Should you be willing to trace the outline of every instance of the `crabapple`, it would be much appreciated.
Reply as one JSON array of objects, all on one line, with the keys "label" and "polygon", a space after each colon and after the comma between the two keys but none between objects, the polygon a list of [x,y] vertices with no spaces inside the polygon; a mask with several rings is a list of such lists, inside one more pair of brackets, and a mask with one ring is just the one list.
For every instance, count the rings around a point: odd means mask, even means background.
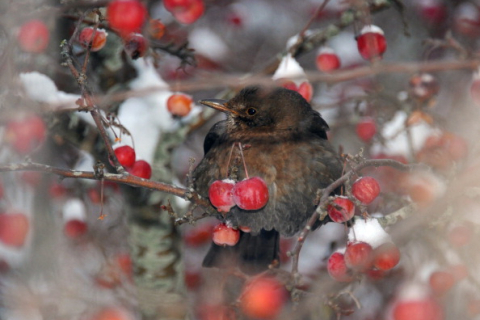
[{"label": "crabapple", "polygon": [[165,25],[158,19],[152,19],[149,21],[149,25],[148,30],[150,36],[154,39],[161,39],[165,33],[165,29],[166,29]]},{"label": "crabapple", "polygon": [[77,239],[86,233],[88,228],[86,223],[82,220],[76,219],[70,219],[65,223],[64,228],[64,234],[69,238],[73,239]]},{"label": "crabapple", "polygon": [[125,37],[125,41],[124,46],[125,50],[131,58],[135,60],[141,57],[145,56],[148,46],[147,41],[143,35],[139,33],[132,33]]},{"label": "crabapple", "polygon": [[108,4],[107,11],[107,20],[111,28],[117,30],[122,36],[130,34],[130,33],[139,31],[143,24],[147,15],[147,11],[145,7],[142,2],[135,0],[113,0]]},{"label": "crabapple", "polygon": [[387,271],[395,267],[398,263],[400,259],[400,252],[397,246],[391,242],[387,242],[374,249],[372,255],[373,262],[373,266],[379,270]]},{"label": "crabapple", "polygon": [[46,127],[42,118],[36,115],[29,115],[21,119],[9,121],[5,129],[5,139],[7,143],[9,143],[16,152],[22,155],[28,154],[44,142],[46,135]]},{"label": "crabapple", "polygon": [[335,280],[341,282],[349,282],[353,280],[353,277],[346,264],[344,258],[344,254],[338,252],[334,252],[329,258],[327,264],[327,270],[330,276]]},{"label": "crabapple", "polygon": [[322,47],[318,52],[316,58],[315,62],[316,62],[317,69],[324,72],[329,72],[338,69],[340,66],[340,60],[338,56],[333,49],[332,49],[328,47]]},{"label": "crabapple", "polygon": [[370,118],[371,117],[366,117],[359,121],[356,126],[356,130],[357,136],[363,141],[369,143],[375,135],[377,131],[376,123],[375,123],[374,119]]},{"label": "crabapple", "polygon": [[331,219],[335,222],[340,223],[345,222],[349,220],[353,217],[355,210],[353,202],[346,197],[340,196],[336,196],[332,203],[327,206],[327,211]]},{"label": "crabapple", "polygon": [[366,271],[368,269],[372,266],[372,253],[373,249],[372,249],[371,245],[365,242],[356,242],[347,244],[344,256],[346,266],[354,270],[362,271]]},{"label": "crabapple", "polygon": [[8,212],[0,214],[0,242],[8,246],[17,247],[17,248],[23,246],[26,240],[30,227],[29,219],[25,214],[17,212]]},{"label": "crabapple", "polygon": [[107,34],[105,30],[99,28],[95,29],[91,27],[84,27],[81,31],[78,37],[79,42],[82,47],[87,48],[91,45],[91,51],[95,52],[101,50],[105,46]]},{"label": "crabapple", "polygon": [[365,204],[369,204],[379,195],[380,191],[380,187],[376,179],[372,177],[366,176],[358,179],[353,183],[352,188],[352,192],[353,196],[363,203]]},{"label": "crabapple", "polygon": [[236,205],[242,209],[247,210],[256,210],[260,209],[266,205],[269,199],[269,193],[268,188],[265,182],[262,178],[258,177],[252,177],[241,181],[236,183],[233,189],[233,199]]},{"label": "crabapple", "polygon": [[382,29],[377,26],[373,25],[367,25],[361,30],[360,34],[357,38],[357,47],[361,56],[366,60],[372,60],[376,58],[381,58],[386,50],[387,46],[384,34]]},{"label": "crabapple", "polygon": [[245,286],[240,297],[240,305],[242,312],[250,318],[261,319],[274,319],[280,312],[287,299],[286,291],[283,285],[273,277],[259,276],[249,281]]},{"label": "crabapple", "polygon": [[193,247],[197,247],[202,245],[208,242],[212,238],[213,226],[209,223],[203,223],[205,224],[198,225],[192,228],[188,229],[188,230],[184,235],[184,242],[189,246]]},{"label": "crabapple", "polygon": [[240,231],[231,227],[230,227],[223,223],[221,223],[216,226],[215,226],[213,230],[212,239],[214,243],[220,246],[233,246],[237,244],[240,238]]},{"label": "crabapple", "polygon": [[18,42],[22,50],[33,53],[40,53],[44,52],[48,45],[50,37],[50,33],[47,27],[44,22],[39,20],[34,19],[29,21],[28,21],[21,26],[17,37]]},{"label": "crabapple", "polygon": [[210,201],[214,207],[216,207],[219,212],[228,212],[235,204],[233,197],[233,191],[235,184],[233,180],[225,179],[223,180],[217,180],[212,183],[209,188],[209,197]]},{"label": "crabapple", "polygon": [[143,160],[138,160],[134,162],[134,163],[131,168],[127,168],[127,171],[131,174],[138,177],[146,179],[150,179],[150,178],[152,174],[152,170],[150,165],[147,161]]},{"label": "crabapple", "polygon": [[436,301],[429,297],[418,299],[401,301],[397,302],[393,308],[393,320],[443,320],[443,312],[440,306]]},{"label": "crabapple", "polygon": [[188,24],[194,23],[197,20],[203,15],[205,9],[204,5],[203,0],[165,0],[164,3],[165,8],[173,15],[175,19],[181,23]]},{"label": "crabapple", "polygon": [[120,164],[125,167],[131,167],[135,163],[136,155],[135,150],[131,147],[127,145],[117,147],[114,151],[117,158]]},{"label": "crabapple", "polygon": [[179,93],[178,94],[174,94],[169,97],[167,101],[167,108],[170,113],[175,116],[183,117],[189,114],[192,108],[193,102],[192,97],[188,95]]}]

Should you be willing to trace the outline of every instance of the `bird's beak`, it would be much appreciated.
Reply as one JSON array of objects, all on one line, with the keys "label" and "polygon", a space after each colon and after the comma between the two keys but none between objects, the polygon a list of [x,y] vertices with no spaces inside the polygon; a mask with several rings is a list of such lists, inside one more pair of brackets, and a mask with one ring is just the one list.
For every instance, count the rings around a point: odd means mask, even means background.
[{"label": "bird's beak", "polygon": [[238,115],[239,114],[235,111],[231,109],[226,106],[227,101],[226,100],[218,99],[207,99],[203,100],[200,100],[199,103],[207,106],[220,111],[222,112],[236,114],[234,115]]}]

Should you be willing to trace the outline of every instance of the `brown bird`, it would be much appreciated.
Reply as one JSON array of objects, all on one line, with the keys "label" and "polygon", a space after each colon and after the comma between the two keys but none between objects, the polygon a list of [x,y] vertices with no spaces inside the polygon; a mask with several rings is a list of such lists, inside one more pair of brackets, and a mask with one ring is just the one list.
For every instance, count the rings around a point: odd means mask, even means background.
[{"label": "brown bird", "polygon": [[[342,175],[342,163],[327,138],[328,125],[318,112],[312,109],[309,103],[297,92],[282,88],[267,88],[252,86],[244,89],[229,101],[211,99],[199,102],[203,104],[226,113],[227,119],[216,123],[207,134],[204,144],[205,156],[193,172],[194,189],[203,197],[208,197],[209,186],[215,181],[234,177],[238,182],[246,177],[243,161],[250,177],[257,176],[262,178],[268,186],[269,196],[268,204],[258,210],[243,210],[236,206],[232,207],[228,213],[218,215],[219,219],[234,227],[248,227],[252,231],[248,233],[241,232],[240,241],[233,247],[219,246],[213,243],[203,262],[204,267],[222,267],[237,266],[246,273],[257,273],[267,269],[270,264],[278,262],[279,252],[279,233],[284,236],[292,236],[304,227],[316,207],[315,201],[317,190],[326,187]],[[240,153],[239,142],[243,147],[243,159]]]}]

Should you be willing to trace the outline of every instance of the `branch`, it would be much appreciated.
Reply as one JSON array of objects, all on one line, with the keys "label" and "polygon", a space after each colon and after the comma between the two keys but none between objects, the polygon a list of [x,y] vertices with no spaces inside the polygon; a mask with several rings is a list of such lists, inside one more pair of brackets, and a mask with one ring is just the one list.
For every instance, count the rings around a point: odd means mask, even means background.
[{"label": "branch", "polygon": [[429,167],[419,164],[406,164],[390,159],[375,159],[371,160],[366,160],[353,167],[353,168],[335,181],[326,188],[321,191],[321,197],[318,206],[297,238],[297,242],[292,252],[293,259],[292,264],[292,274],[297,274],[298,270],[299,254],[306,238],[312,229],[312,226],[320,219],[323,212],[325,211],[324,206],[328,201],[329,196],[336,189],[341,186],[351,178],[351,176],[367,167],[372,167],[388,166],[403,171],[424,170]]},{"label": "branch", "polygon": [[126,172],[120,174],[104,173],[101,177],[93,172],[64,169],[54,167],[42,164],[34,163],[22,163],[18,164],[12,164],[0,166],[0,172],[25,171],[37,171],[51,173],[66,178],[77,178],[93,180],[102,180],[124,184],[137,187],[143,187],[149,189],[168,193],[191,201],[206,208],[212,207],[208,200],[201,198],[197,193],[190,190],[167,184],[137,177]]}]

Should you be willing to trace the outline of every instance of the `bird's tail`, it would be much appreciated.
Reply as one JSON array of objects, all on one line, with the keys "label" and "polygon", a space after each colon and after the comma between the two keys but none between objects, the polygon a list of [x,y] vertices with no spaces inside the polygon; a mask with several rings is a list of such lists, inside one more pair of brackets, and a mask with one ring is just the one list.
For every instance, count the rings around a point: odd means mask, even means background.
[{"label": "bird's tail", "polygon": [[266,231],[262,229],[260,233],[256,235],[240,231],[240,241],[234,246],[219,246],[212,242],[211,246],[203,261],[203,267],[228,268],[234,268],[238,266],[241,270],[247,274],[256,274],[268,269],[269,265],[279,261],[279,234],[276,230]]}]

